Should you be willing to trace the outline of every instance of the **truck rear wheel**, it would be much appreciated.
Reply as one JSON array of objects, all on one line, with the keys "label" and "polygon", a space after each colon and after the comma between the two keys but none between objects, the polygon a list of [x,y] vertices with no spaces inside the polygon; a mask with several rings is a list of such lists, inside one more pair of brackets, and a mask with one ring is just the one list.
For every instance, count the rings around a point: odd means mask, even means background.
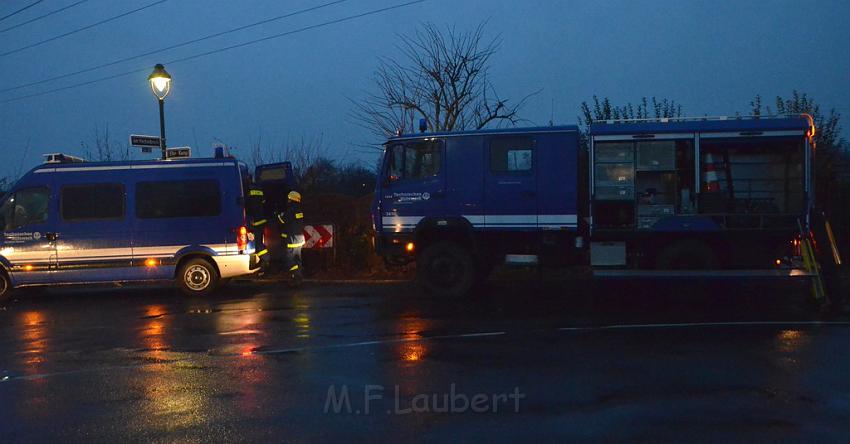
[{"label": "truck rear wheel", "polygon": [[441,241],[428,246],[417,259],[417,283],[428,292],[439,295],[457,297],[467,294],[476,282],[477,268],[474,260],[469,251],[461,246],[451,242]]},{"label": "truck rear wheel", "polygon": [[220,278],[217,270],[210,262],[201,258],[193,258],[184,262],[180,267],[177,274],[177,278],[178,284],[182,292],[187,295],[200,296],[205,296],[212,292],[217,288]]}]

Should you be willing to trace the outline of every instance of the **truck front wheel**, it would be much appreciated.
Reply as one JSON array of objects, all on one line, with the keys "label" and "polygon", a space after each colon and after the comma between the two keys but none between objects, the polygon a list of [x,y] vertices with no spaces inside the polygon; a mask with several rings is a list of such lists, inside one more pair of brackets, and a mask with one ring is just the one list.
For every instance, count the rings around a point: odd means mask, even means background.
[{"label": "truck front wheel", "polygon": [[477,268],[473,257],[468,250],[457,244],[445,241],[441,241],[428,246],[417,259],[417,283],[428,292],[439,295],[456,297],[467,294],[475,283]]},{"label": "truck front wheel", "polygon": [[6,302],[10,298],[10,294],[12,291],[11,281],[6,273],[0,270],[0,303]]}]

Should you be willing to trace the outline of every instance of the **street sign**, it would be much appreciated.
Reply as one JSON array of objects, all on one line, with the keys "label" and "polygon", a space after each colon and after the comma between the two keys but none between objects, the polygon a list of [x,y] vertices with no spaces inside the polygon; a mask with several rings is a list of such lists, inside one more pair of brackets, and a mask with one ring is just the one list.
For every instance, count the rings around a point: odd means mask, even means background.
[{"label": "street sign", "polygon": [[160,147],[161,143],[161,139],[155,136],[139,135],[130,135],[130,145],[140,147]]},{"label": "street sign", "polygon": [[333,248],[333,231],[334,233],[333,225],[329,224],[324,224],[320,225],[305,225],[304,230],[305,244],[303,248]]},{"label": "street sign", "polygon": [[187,158],[191,157],[191,148],[187,146],[183,147],[175,147],[166,149],[166,158],[168,159],[183,158]]}]

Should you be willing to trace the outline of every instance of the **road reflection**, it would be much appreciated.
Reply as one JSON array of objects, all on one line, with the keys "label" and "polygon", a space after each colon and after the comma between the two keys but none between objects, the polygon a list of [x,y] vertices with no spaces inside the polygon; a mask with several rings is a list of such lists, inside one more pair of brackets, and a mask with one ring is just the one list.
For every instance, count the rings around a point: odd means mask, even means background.
[{"label": "road reflection", "polygon": [[301,338],[310,338],[311,322],[310,310],[311,308],[309,301],[309,299],[297,294],[293,296],[293,303],[295,312],[294,314],[293,321],[295,325],[296,333],[296,337]]},{"label": "road reflection", "polygon": [[795,329],[781,330],[775,337],[775,346],[780,353],[778,357],[782,366],[798,368],[801,363],[803,357],[806,352],[811,341],[811,334],[805,331]]},{"label": "road reflection", "polygon": [[425,341],[416,340],[423,338],[423,333],[429,326],[429,322],[421,318],[416,313],[406,314],[402,317],[400,324],[402,338],[407,341],[399,343],[398,353],[402,361],[409,363],[416,363],[424,359],[427,353],[427,346]]},{"label": "road reflection", "polygon": [[169,320],[166,315],[167,314],[166,307],[162,305],[149,305],[144,308],[144,316],[145,322],[143,326],[139,331],[139,339],[143,349],[150,351],[157,355],[161,354],[162,351],[169,349],[165,336],[167,324]]},{"label": "road reflection", "polygon": [[[22,343],[21,350],[15,354],[19,357],[18,361],[24,375],[33,376],[46,373],[46,368],[49,363],[47,359],[48,348],[49,326],[45,314],[40,311],[25,311],[20,314],[17,323],[21,327],[15,330],[18,331],[18,338]],[[35,378],[28,381],[23,386],[24,395],[23,402],[19,405],[22,416],[30,418],[48,417],[49,413],[49,383],[48,378]]]},{"label": "road reflection", "polygon": [[20,330],[21,334],[20,338],[24,344],[24,347],[20,353],[23,357],[23,362],[25,370],[28,374],[33,374],[37,373],[39,365],[45,362],[45,357],[47,350],[47,331],[44,313],[37,311],[27,311],[20,314],[20,323],[24,327]]}]

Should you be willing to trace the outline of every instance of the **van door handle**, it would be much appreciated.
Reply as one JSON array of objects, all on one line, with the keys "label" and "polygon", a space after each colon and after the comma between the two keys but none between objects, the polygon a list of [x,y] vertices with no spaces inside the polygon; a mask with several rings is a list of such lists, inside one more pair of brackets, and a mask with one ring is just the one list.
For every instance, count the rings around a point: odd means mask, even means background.
[{"label": "van door handle", "polygon": [[59,235],[58,233],[54,232],[46,232],[45,234],[45,238],[49,241],[55,241],[58,239]]}]

